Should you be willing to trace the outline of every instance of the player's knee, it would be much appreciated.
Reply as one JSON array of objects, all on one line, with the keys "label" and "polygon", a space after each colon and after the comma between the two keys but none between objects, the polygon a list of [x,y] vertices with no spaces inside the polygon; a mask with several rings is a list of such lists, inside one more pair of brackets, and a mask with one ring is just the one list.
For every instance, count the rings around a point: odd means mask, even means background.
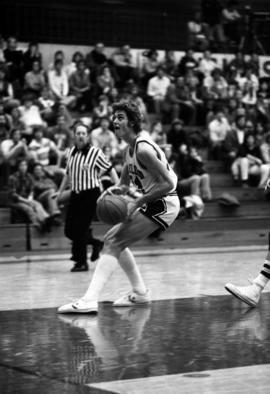
[{"label": "player's knee", "polygon": [[106,254],[110,254],[116,257],[120,255],[121,251],[121,247],[119,246],[115,240],[116,239],[110,238],[109,237],[104,239],[103,253]]},{"label": "player's knee", "polygon": [[192,182],[196,184],[199,184],[200,182],[200,176],[198,175],[193,175],[192,178]]}]

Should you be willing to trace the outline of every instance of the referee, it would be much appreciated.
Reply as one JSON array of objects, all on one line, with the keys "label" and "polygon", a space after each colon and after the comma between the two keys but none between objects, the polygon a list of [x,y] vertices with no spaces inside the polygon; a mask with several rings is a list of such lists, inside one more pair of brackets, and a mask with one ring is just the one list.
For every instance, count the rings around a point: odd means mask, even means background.
[{"label": "referee", "polygon": [[93,248],[91,259],[93,262],[98,256],[103,244],[100,240],[93,238],[90,226],[96,210],[96,203],[101,191],[100,174],[107,172],[111,173],[114,183],[118,181],[117,175],[111,164],[108,162],[103,153],[99,148],[92,146],[89,142],[90,128],[79,120],[74,125],[74,146],[70,148],[67,156],[66,173],[63,179],[57,195],[58,202],[61,198],[61,195],[69,183],[71,187],[71,195],[67,209],[65,225],[65,234],[72,242],[72,255],[71,259],[76,263],[70,272],[88,271],[87,256],[87,244],[91,244]]}]

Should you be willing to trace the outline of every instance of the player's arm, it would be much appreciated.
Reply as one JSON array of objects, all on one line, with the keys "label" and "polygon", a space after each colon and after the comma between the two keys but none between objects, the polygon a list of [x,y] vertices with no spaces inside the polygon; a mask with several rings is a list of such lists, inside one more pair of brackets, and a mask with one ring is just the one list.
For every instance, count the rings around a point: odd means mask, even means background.
[{"label": "player's arm", "polygon": [[153,149],[149,149],[149,144],[140,143],[137,153],[137,157],[140,162],[145,166],[147,170],[152,176],[154,185],[150,191],[137,199],[136,202],[137,207],[139,207],[146,203],[153,201],[166,195],[173,190],[175,186],[174,182],[166,165],[157,157],[157,152]]},{"label": "player's arm", "polygon": [[114,170],[117,177],[117,182],[116,180],[115,185],[110,187],[104,191],[101,196],[102,197],[106,194],[126,194],[129,188],[130,180],[127,165],[125,164],[122,170],[120,180],[118,178],[116,171]]},{"label": "player's arm", "polygon": [[130,179],[129,175],[128,168],[127,164],[124,164],[121,174],[120,181],[118,185],[119,187],[124,186],[129,187],[130,183]]}]

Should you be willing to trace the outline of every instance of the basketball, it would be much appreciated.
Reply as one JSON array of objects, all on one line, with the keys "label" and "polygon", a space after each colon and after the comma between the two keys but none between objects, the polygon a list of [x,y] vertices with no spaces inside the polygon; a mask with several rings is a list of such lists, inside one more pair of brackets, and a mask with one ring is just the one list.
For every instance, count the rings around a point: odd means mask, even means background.
[{"label": "basketball", "polygon": [[106,194],[97,201],[97,213],[98,219],[104,223],[113,225],[122,222],[126,218],[127,214],[127,202],[125,198],[121,195],[112,194]]}]

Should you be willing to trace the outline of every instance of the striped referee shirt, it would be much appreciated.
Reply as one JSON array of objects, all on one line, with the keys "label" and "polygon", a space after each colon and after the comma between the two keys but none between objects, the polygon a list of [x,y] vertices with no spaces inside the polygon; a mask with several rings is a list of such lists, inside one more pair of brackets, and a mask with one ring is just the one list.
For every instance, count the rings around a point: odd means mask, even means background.
[{"label": "striped referee shirt", "polygon": [[100,186],[100,179],[99,177],[100,171],[104,170],[105,171],[111,169],[111,164],[108,162],[103,153],[99,148],[87,144],[84,148],[80,150],[75,146],[70,149],[67,154],[67,159],[66,172],[69,177],[71,181],[71,190],[77,192],[92,189]]}]

